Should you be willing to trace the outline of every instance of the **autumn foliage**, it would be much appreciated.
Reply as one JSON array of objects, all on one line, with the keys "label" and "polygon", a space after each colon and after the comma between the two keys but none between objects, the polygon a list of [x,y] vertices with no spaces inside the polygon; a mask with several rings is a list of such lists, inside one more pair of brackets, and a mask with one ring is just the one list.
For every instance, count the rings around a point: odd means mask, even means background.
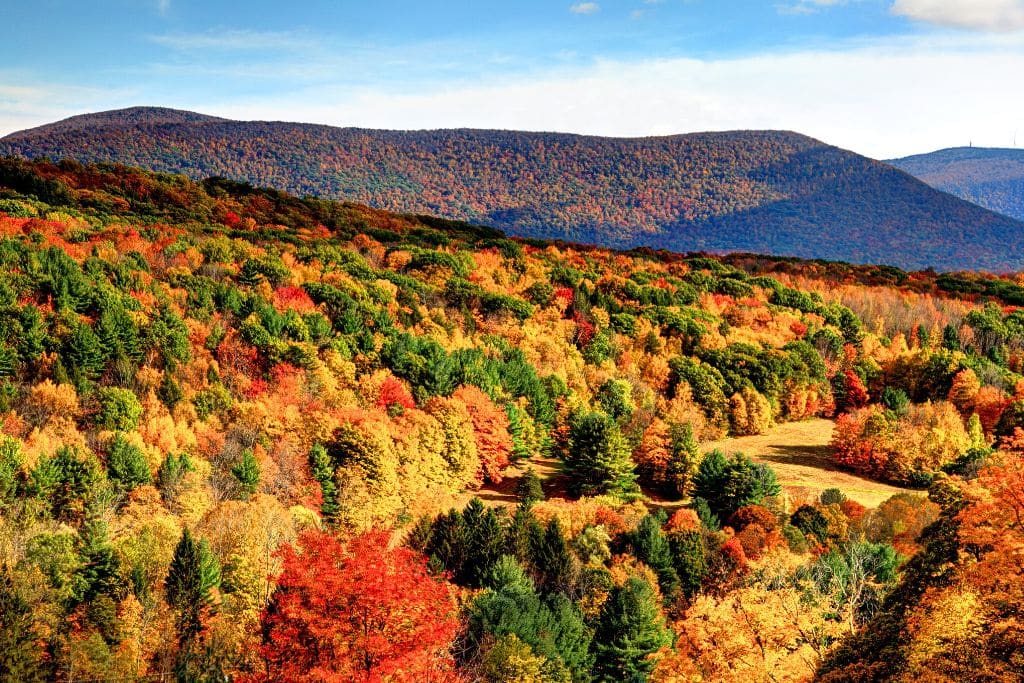
[{"label": "autumn foliage", "polygon": [[378,530],[361,534],[344,543],[330,533],[310,531],[300,535],[297,547],[285,546],[280,551],[284,567],[270,603],[262,618],[263,644],[259,651],[265,662],[265,672],[250,679],[256,681],[457,681],[451,649],[459,627],[456,605],[449,585],[427,573],[425,558],[406,548],[389,548],[389,534]]}]

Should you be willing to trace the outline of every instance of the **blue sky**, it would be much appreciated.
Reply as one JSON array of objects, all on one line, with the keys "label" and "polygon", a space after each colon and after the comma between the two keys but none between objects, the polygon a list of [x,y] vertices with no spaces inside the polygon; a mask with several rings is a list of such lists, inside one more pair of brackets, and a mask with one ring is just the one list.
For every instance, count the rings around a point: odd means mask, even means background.
[{"label": "blue sky", "polygon": [[36,0],[5,3],[0,51],[0,134],[84,112],[144,104],[190,109],[234,118],[287,120],[387,128],[494,127],[620,135],[643,135],[740,128],[789,128],[880,158],[963,144],[1011,146],[1017,128],[1024,145],[1024,0],[553,0],[417,2],[406,0],[230,3],[213,0]]}]

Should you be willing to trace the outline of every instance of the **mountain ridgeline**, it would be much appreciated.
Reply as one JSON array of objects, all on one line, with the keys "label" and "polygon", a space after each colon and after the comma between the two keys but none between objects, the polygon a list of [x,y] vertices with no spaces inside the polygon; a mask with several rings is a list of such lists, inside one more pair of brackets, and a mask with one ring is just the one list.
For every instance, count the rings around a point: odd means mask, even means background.
[{"label": "mountain ridgeline", "polygon": [[747,251],[865,263],[883,263],[906,268],[1020,270],[1024,251],[1024,224],[935,190],[898,169],[791,132],[745,131],[628,139],[559,134],[477,130],[385,131],[278,122],[240,122],[166,109],[138,108],[80,116],[0,139],[0,155],[78,159],[83,162],[118,162],[197,178],[220,176],[306,195],[346,199],[397,212],[431,214],[488,225],[521,236],[559,239],[617,247],[647,246],[682,251]]},{"label": "mountain ridgeline", "polygon": [[895,160],[889,163],[913,175],[933,187],[984,207],[1019,220],[1024,220],[1024,150],[1012,149],[962,147],[942,150],[927,154],[917,155]]}]

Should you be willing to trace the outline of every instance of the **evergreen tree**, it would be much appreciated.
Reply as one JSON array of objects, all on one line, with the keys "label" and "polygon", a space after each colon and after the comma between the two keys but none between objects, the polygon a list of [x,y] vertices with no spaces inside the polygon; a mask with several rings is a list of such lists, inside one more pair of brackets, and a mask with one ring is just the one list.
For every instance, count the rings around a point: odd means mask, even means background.
[{"label": "evergreen tree", "polygon": [[602,412],[593,412],[575,417],[570,423],[569,445],[565,465],[572,478],[571,486],[575,492],[587,495],[594,495],[603,493],[630,494],[638,491],[630,445],[613,419]]},{"label": "evergreen tree", "polygon": [[686,495],[689,491],[694,477],[701,461],[701,453],[690,423],[671,425],[669,431],[671,460],[668,465],[668,475],[680,495]]},{"label": "evergreen tree", "polygon": [[165,502],[171,503],[175,500],[180,486],[186,474],[194,469],[192,462],[186,453],[178,454],[168,453],[158,469],[157,476],[157,485]]},{"label": "evergreen tree", "polygon": [[631,540],[636,558],[648,565],[657,575],[660,587],[664,596],[668,600],[679,590],[680,578],[674,567],[671,549],[668,541],[664,535],[661,527],[665,520],[664,513],[652,514],[647,515],[641,522],[631,536]]},{"label": "evergreen tree", "polygon": [[557,673],[567,670],[575,681],[587,680],[590,661],[589,654],[590,634],[577,607],[564,596],[558,595],[546,601],[541,598],[530,579],[513,558],[506,556],[498,559],[487,580],[488,589],[476,599],[469,610],[467,637],[471,655],[478,651],[488,635],[498,638],[513,634],[531,647],[534,652],[549,661],[545,669],[551,675],[544,680],[565,680]]},{"label": "evergreen tree", "polygon": [[258,462],[252,450],[246,448],[242,453],[240,461],[231,468],[231,472],[238,483],[240,496],[244,500],[249,498],[258,490],[261,474],[261,470]]},{"label": "evergreen tree", "polygon": [[143,411],[142,406],[132,390],[115,387],[105,387],[99,390],[100,412],[97,420],[97,424],[109,430],[131,431],[137,428]]},{"label": "evergreen tree", "polygon": [[148,484],[152,481],[148,465],[144,453],[136,446],[128,442],[119,434],[113,439],[107,459],[107,467],[110,480],[118,492],[123,494],[129,492],[139,485]]},{"label": "evergreen tree", "polygon": [[551,594],[559,592],[570,594],[574,579],[574,557],[563,533],[561,525],[557,517],[553,517],[546,527],[542,536],[533,548],[533,563],[539,577],[539,588],[545,593]]},{"label": "evergreen tree", "polygon": [[205,539],[197,540],[185,529],[174,553],[165,582],[165,597],[168,603],[177,613],[176,624],[180,642],[189,643],[203,628],[203,614],[214,606],[216,599],[216,591],[221,583],[220,568]]},{"label": "evergreen tree", "polygon": [[11,570],[3,565],[0,569],[0,683],[40,683],[48,679],[47,673],[40,659],[39,635],[34,629],[36,607],[25,598],[15,583]]},{"label": "evergreen tree", "polygon": [[456,576],[461,575],[466,558],[467,535],[461,512],[452,508],[448,513],[439,515],[435,520],[426,553],[431,560]]},{"label": "evergreen tree", "polygon": [[679,579],[680,589],[687,598],[691,598],[699,592],[702,586],[704,579],[708,572],[705,541],[702,532],[695,530],[674,533],[669,539],[669,544],[674,568]]},{"label": "evergreen tree", "polygon": [[765,497],[779,495],[780,489],[774,471],[765,465],[753,463],[749,458],[740,453],[735,453],[731,459],[727,459],[721,451],[716,450],[707,454],[702,462],[694,479],[694,496],[705,500],[711,512],[720,519],[726,519],[739,508],[747,505],[760,504]]},{"label": "evergreen tree", "polygon": [[105,365],[106,360],[100,340],[89,325],[79,323],[74,326],[65,346],[65,357],[72,373],[77,377],[85,379],[93,379],[101,373]]},{"label": "evergreen tree", "polygon": [[494,509],[485,507],[480,499],[474,497],[463,511],[463,520],[466,531],[466,560],[461,577],[456,577],[460,584],[478,588],[495,563],[505,550],[503,529]]},{"label": "evergreen tree", "polygon": [[333,462],[323,444],[315,444],[312,448],[309,456],[310,468],[313,476],[320,484],[322,497],[321,510],[321,517],[329,523],[336,522],[340,511],[337,486],[334,480],[334,469]]},{"label": "evergreen tree", "polygon": [[173,410],[178,403],[184,398],[184,393],[180,385],[175,379],[172,373],[168,371],[163,373],[163,378],[157,392],[158,398],[166,405],[169,410]]},{"label": "evergreen tree", "polygon": [[521,477],[516,488],[516,494],[520,506],[529,509],[537,502],[543,501],[545,497],[540,479],[533,468],[529,467]]},{"label": "evergreen tree", "polygon": [[592,645],[595,658],[594,674],[597,681],[613,683],[646,681],[656,662],[652,660],[651,655],[672,642],[671,632],[665,627],[664,620],[659,611],[652,588],[642,579],[631,577],[620,588],[615,588],[602,609]]},{"label": "evergreen tree", "polygon": [[19,475],[24,459],[21,450],[20,442],[15,439],[6,436],[0,438],[0,512],[12,502],[19,488]]}]

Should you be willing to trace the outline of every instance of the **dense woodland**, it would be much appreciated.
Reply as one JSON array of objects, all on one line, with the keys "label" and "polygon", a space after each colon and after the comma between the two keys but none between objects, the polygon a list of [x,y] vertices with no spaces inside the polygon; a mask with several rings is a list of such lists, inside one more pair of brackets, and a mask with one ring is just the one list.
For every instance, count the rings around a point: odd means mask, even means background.
[{"label": "dense woodland", "polygon": [[1024,220],[1024,150],[968,147],[950,149],[898,159],[890,162],[932,186],[992,210],[1020,220]]},{"label": "dense woodland", "polygon": [[168,109],[136,108],[81,116],[0,139],[0,153],[30,158],[72,158],[84,162],[119,162],[159,171],[185,174],[195,180],[215,175],[277,188],[297,194],[349,200],[392,211],[422,213],[490,225],[516,235],[627,248],[645,246],[677,250],[747,251],[900,266],[905,268],[980,269],[999,272],[1022,270],[1024,224],[935,190],[897,169],[792,132],[748,131],[629,139],[508,131],[452,130],[426,131],[383,131],[288,123],[231,121]]},{"label": "dense woodland", "polygon": [[[646,251],[625,252],[508,238],[493,229],[283,194],[217,178],[200,181],[119,166],[2,160],[0,168],[0,679],[4,681],[841,681],[1017,681],[1023,676],[1024,338],[1021,280],[739,255],[725,258]],[[908,489],[870,510],[835,488],[817,494],[781,485],[772,467],[740,453],[702,450],[701,443],[813,417],[835,417],[834,464]],[[562,472],[543,479],[533,469],[553,460]],[[495,491],[512,491],[510,503],[495,503]]]}]

